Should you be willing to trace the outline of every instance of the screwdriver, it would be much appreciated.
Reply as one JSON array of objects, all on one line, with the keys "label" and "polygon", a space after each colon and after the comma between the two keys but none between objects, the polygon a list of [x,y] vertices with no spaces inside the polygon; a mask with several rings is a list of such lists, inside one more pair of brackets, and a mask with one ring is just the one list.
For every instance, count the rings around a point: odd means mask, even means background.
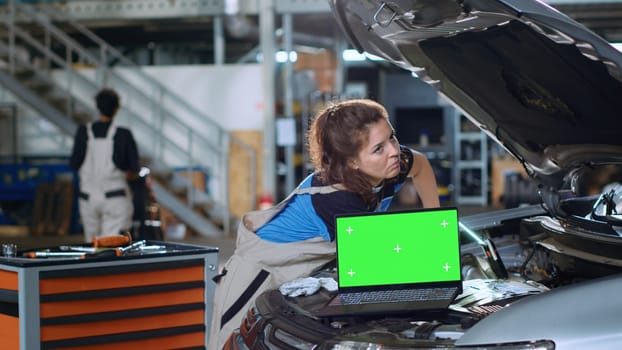
[{"label": "screwdriver", "polygon": [[32,252],[28,252],[24,253],[24,257],[32,258],[51,257],[65,257],[63,258],[72,257],[76,258],[85,259],[84,258],[86,254],[85,252],[59,252],[39,251],[36,251]]}]

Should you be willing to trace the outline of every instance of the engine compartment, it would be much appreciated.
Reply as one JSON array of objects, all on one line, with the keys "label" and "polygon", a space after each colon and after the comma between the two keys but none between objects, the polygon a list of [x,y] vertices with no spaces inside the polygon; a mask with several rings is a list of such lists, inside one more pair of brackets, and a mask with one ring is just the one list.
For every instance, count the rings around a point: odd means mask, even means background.
[{"label": "engine compartment", "polygon": [[[334,294],[322,288],[313,295],[292,298],[284,296],[277,290],[266,292],[257,299],[255,307],[250,310],[240,330],[240,340],[247,344],[255,344],[260,339],[272,349],[292,349],[290,341],[320,344],[329,339],[352,339],[377,342],[381,340],[385,344],[408,342],[409,346],[450,345],[461,339],[463,335],[489,315],[508,308],[533,295],[546,293],[559,287],[622,272],[622,261],[609,256],[608,250],[617,249],[621,243],[618,235],[591,230],[593,220],[586,217],[601,196],[594,196],[590,198],[571,199],[564,202],[564,209],[568,214],[567,218],[556,219],[540,211],[541,215],[526,215],[534,211],[519,210],[516,216],[506,217],[502,220],[488,220],[485,213],[480,217],[463,219],[477,227],[477,222],[495,223],[476,232],[493,243],[498,260],[491,259],[482,245],[476,242],[469,243],[469,237],[465,235],[461,249],[461,261],[464,290],[449,310],[441,312],[419,312],[415,314],[408,314],[326,317],[315,317],[314,311],[326,304]],[[337,273],[333,264],[318,271],[313,277],[335,277]],[[585,247],[587,241],[592,241],[591,251],[576,248]],[[499,267],[507,271],[507,276],[499,276]],[[585,219],[576,220],[577,216]]]}]

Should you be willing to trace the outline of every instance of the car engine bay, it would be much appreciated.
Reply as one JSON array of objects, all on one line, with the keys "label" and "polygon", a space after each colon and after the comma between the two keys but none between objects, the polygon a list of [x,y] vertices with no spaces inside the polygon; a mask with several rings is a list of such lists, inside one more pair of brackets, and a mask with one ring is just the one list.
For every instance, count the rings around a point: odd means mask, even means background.
[{"label": "car engine bay", "polygon": [[[491,315],[510,308],[533,295],[549,293],[553,289],[622,272],[620,237],[609,230],[593,231],[594,227],[609,226],[610,222],[596,220],[591,213],[601,209],[603,197],[609,198],[614,195],[608,192],[587,198],[571,198],[562,203],[566,216],[558,219],[549,215],[542,205],[535,205],[478,214],[461,218],[462,235],[461,258],[463,281],[463,293],[458,296],[449,310],[385,315],[315,317],[314,311],[326,304],[335,294],[322,288],[316,293],[308,296],[288,297],[275,290],[261,294],[241,325],[237,341],[250,348],[289,349],[299,348],[297,344],[326,344],[339,344],[343,339],[386,344],[408,344],[408,348],[447,346],[453,347],[469,330]],[[336,277],[335,264],[320,269],[313,277]],[[262,347],[252,347],[261,343]]]}]

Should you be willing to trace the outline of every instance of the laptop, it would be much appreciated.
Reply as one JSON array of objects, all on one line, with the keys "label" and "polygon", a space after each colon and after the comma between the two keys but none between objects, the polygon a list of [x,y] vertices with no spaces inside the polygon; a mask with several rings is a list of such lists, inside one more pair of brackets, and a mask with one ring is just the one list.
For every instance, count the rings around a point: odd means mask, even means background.
[{"label": "laptop", "polygon": [[457,209],[452,207],[389,212],[336,215],[336,242],[338,291],[328,304],[313,312],[317,316],[328,316],[410,312],[419,310],[436,311],[446,310],[462,289],[458,219]]}]

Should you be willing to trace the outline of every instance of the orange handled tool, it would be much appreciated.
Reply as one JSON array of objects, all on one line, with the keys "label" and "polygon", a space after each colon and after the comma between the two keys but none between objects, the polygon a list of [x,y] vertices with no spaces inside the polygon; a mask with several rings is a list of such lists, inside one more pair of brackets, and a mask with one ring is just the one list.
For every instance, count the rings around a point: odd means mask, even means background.
[{"label": "orange handled tool", "polygon": [[116,236],[93,237],[93,247],[97,248],[100,247],[118,247],[126,245],[131,242],[130,235],[115,235]]}]

